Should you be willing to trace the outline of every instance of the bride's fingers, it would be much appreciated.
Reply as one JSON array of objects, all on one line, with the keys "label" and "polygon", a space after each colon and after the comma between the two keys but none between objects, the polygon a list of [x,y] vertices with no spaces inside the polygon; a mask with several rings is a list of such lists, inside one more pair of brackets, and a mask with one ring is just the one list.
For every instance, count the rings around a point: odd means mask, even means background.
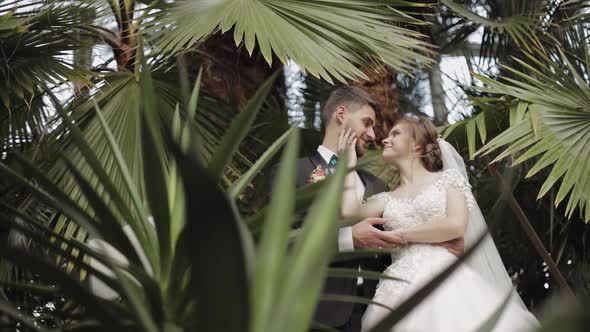
[{"label": "bride's fingers", "polygon": [[355,136],[351,128],[349,128],[347,136],[347,144],[350,145]]},{"label": "bride's fingers", "polygon": [[346,149],[348,145],[348,140],[350,129],[351,128],[344,130],[343,130],[339,138],[339,144],[338,148],[342,151]]},{"label": "bride's fingers", "polygon": [[341,137],[342,138],[341,142],[344,143],[346,142],[348,133],[348,129],[343,129]]},{"label": "bride's fingers", "polygon": [[342,130],[339,135],[338,140],[338,147],[337,145],[338,150],[341,150],[342,146],[342,142],[344,137],[345,132],[346,131]]},{"label": "bride's fingers", "polygon": [[354,147],[356,143],[356,136],[352,129],[353,128],[348,128],[348,129],[341,131],[339,135],[338,142],[338,149],[339,151],[343,151],[349,148],[354,148]]},{"label": "bride's fingers", "polygon": [[357,155],[355,153],[355,145],[356,139],[353,138],[350,142],[348,146],[349,152],[351,153],[351,157],[352,159],[353,155]]}]

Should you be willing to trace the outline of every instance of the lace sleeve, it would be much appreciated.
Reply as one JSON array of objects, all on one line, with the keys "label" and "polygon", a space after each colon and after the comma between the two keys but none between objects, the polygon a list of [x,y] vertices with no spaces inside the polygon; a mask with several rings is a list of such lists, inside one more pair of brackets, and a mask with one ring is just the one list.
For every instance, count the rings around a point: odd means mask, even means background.
[{"label": "lace sleeve", "polygon": [[471,190],[471,186],[467,180],[455,169],[450,169],[445,171],[443,175],[443,181],[446,186],[449,186],[459,190],[459,191],[463,192],[466,200],[467,206],[470,212],[476,206],[476,202]]},{"label": "lace sleeve", "polygon": [[367,202],[376,201],[374,200],[381,202],[385,204],[390,200],[390,196],[388,192],[383,192],[376,194],[369,197],[366,201]]}]

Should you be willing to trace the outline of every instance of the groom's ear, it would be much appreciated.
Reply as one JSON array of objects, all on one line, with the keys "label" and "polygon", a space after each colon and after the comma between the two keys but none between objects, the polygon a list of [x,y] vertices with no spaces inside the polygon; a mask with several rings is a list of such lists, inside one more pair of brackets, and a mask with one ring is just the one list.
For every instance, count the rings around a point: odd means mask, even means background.
[{"label": "groom's ear", "polygon": [[336,109],[335,114],[334,114],[338,123],[338,124],[342,124],[344,121],[344,116],[346,112],[346,108],[343,106],[340,106]]}]

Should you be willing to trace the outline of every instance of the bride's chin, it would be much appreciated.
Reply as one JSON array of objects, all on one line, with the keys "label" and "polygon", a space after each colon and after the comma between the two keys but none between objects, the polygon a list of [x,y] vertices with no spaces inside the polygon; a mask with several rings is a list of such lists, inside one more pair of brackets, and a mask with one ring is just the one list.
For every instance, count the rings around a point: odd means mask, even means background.
[{"label": "bride's chin", "polygon": [[386,153],[382,153],[382,157],[381,155],[383,161],[389,164],[393,163],[392,162],[395,158],[390,155]]}]

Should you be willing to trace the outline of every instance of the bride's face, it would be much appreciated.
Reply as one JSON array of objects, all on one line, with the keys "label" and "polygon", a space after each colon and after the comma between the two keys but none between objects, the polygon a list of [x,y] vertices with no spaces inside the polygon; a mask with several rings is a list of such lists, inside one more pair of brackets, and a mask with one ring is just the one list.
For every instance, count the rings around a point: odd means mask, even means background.
[{"label": "bride's face", "polygon": [[392,128],[387,138],[382,141],[384,148],[382,155],[383,160],[389,163],[398,160],[410,158],[412,154],[415,143],[410,126],[405,123],[399,123]]}]

